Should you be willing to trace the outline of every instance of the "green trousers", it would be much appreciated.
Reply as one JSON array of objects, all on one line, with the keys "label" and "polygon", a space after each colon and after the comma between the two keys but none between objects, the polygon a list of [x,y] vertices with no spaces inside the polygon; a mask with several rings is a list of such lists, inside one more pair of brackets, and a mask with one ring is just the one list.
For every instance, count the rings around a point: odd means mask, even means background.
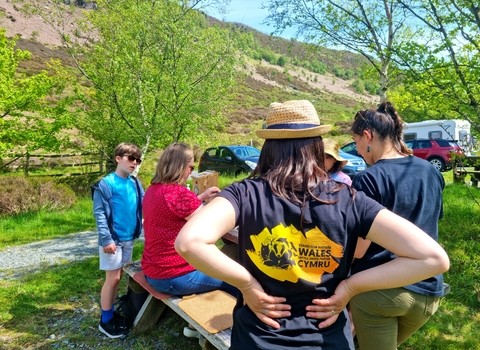
[{"label": "green trousers", "polygon": [[406,340],[424,324],[437,311],[441,297],[427,296],[409,291],[403,288],[396,288],[392,289],[371,291],[359,294],[350,300],[350,309],[353,317],[353,321],[360,350],[395,350],[400,344]]}]

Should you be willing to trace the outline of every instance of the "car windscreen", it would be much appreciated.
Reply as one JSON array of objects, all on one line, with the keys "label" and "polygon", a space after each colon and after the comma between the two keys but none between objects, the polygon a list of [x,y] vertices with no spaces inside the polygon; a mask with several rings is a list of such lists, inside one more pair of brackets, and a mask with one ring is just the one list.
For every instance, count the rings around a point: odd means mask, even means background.
[{"label": "car windscreen", "polygon": [[242,158],[255,157],[259,157],[260,155],[260,151],[257,149],[253,147],[247,146],[243,147],[237,147],[233,148],[232,146],[231,150],[239,157]]}]

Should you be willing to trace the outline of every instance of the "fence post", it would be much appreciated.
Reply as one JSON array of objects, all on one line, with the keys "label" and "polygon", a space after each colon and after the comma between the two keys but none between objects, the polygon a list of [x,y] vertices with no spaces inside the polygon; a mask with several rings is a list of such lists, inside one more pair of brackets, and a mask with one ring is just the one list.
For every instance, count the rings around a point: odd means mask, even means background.
[{"label": "fence post", "polygon": [[100,174],[103,174],[103,148],[100,149],[99,160],[99,168]]},{"label": "fence post", "polygon": [[29,163],[30,155],[28,151],[27,150],[25,157],[24,172],[24,176],[27,177],[28,175]]},{"label": "fence post", "polygon": [[[452,167],[453,181],[455,183],[462,182],[462,177],[457,171],[458,166],[457,159],[453,159],[452,163]],[[461,171],[463,167],[461,167],[460,170]]]}]

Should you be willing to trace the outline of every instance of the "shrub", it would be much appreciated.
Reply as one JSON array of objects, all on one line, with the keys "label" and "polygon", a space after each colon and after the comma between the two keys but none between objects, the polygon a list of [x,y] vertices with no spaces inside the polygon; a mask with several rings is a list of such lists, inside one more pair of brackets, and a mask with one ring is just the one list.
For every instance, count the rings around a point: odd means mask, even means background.
[{"label": "shrub", "polygon": [[0,178],[0,217],[19,214],[25,212],[32,212],[37,211],[43,208],[50,210],[56,210],[72,206],[76,199],[75,193],[67,186],[63,184],[57,184],[52,180],[48,180],[31,178],[27,178],[19,176],[6,176]]},{"label": "shrub", "polygon": [[81,175],[73,176],[68,176],[56,178],[55,181],[58,184],[64,185],[68,187],[73,190],[76,195],[79,196],[90,195],[90,186],[100,179],[104,175],[100,175],[95,173],[90,174],[86,173]]},{"label": "shrub", "polygon": [[342,67],[338,66],[334,66],[333,71],[334,75],[340,78],[343,78],[345,74],[345,70]]},{"label": "shrub", "polygon": [[354,71],[350,68],[348,68],[345,72],[344,76],[346,79],[350,79],[355,75]]},{"label": "shrub", "polygon": [[343,135],[340,131],[336,130],[332,130],[329,132],[330,136],[339,136]]},{"label": "shrub", "polygon": [[326,72],[326,65],[322,62],[318,60],[313,60],[311,63],[311,68],[313,72],[321,74],[325,74]]},{"label": "shrub", "polygon": [[250,52],[250,57],[251,57],[256,60],[261,60],[262,58],[262,56],[261,52],[255,51],[257,50],[253,50],[251,51]]},{"label": "shrub", "polygon": [[282,66],[280,67],[284,67],[287,63],[288,62],[286,57],[282,55],[282,56],[279,57],[277,61],[277,65]]},{"label": "shrub", "polygon": [[271,50],[267,49],[262,49],[260,50],[261,54],[261,57],[266,61],[272,64],[276,64],[277,62],[276,56],[275,55]]},{"label": "shrub", "polygon": [[364,82],[360,79],[356,79],[352,84],[352,85],[354,89],[357,93],[363,93],[365,91],[365,87]]}]

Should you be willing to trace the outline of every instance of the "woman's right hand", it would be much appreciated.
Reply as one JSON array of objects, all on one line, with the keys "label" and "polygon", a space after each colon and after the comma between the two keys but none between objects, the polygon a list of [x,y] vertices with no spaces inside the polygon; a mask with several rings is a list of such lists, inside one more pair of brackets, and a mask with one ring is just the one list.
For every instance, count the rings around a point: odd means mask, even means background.
[{"label": "woman's right hand", "polygon": [[209,199],[215,196],[220,192],[220,188],[214,186],[207,189],[202,193],[199,196],[198,194],[198,198],[202,201]]},{"label": "woman's right hand", "polygon": [[244,302],[261,321],[277,330],[281,325],[273,318],[278,318],[287,317],[291,315],[290,311],[291,307],[290,305],[284,303],[287,298],[273,296],[266,294],[258,281],[252,277],[252,280],[247,285],[239,287],[239,289],[243,296]]}]

